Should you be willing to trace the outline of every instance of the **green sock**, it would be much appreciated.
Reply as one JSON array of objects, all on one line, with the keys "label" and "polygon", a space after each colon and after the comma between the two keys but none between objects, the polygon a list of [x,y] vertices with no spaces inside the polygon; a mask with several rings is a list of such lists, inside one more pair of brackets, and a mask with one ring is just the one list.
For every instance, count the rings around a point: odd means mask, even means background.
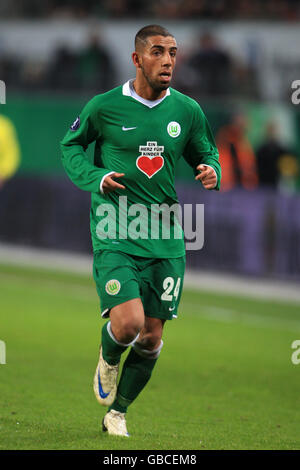
[{"label": "green sock", "polygon": [[107,363],[111,365],[115,365],[120,362],[121,354],[127,349],[128,345],[125,345],[118,342],[114,337],[110,327],[110,320],[102,327],[102,354],[104,359]]},{"label": "green sock", "polygon": [[118,387],[116,399],[109,409],[109,410],[113,409],[120,412],[126,413],[128,406],[133,402],[148,382],[151,376],[152,372],[158,358],[152,359],[153,358],[141,357],[132,347],[124,363]]}]

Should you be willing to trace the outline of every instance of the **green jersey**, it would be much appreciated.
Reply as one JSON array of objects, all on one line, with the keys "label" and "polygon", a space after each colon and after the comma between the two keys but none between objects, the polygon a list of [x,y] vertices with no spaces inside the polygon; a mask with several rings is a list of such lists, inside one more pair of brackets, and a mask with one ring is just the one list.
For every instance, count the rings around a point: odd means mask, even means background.
[{"label": "green jersey", "polygon": [[[150,258],[176,258],[185,255],[184,237],[182,229],[178,230],[178,213],[167,209],[179,206],[174,184],[177,161],[183,156],[197,174],[196,167],[201,163],[211,166],[217,174],[217,184],[215,189],[219,189],[221,174],[218,153],[213,136],[205,116],[197,102],[172,88],[168,89],[164,98],[153,102],[142,99],[136,95],[130,81],[106,93],[96,96],[88,102],[61,142],[63,165],[72,182],[81,189],[91,191],[90,227],[94,252],[107,249]],[[113,172],[125,173],[125,177],[115,180],[126,187],[103,195],[102,185],[106,176]],[[95,142],[94,161],[90,162],[85,152],[91,142]],[[164,213],[169,215],[169,231],[164,232]]]}]

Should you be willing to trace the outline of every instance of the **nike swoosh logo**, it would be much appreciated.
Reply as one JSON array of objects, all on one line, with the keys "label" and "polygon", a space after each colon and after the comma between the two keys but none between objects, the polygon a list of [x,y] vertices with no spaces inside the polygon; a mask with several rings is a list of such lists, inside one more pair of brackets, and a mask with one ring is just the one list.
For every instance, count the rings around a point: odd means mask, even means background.
[{"label": "nike swoosh logo", "polygon": [[176,307],[172,307],[172,309],[170,306],[169,311],[173,311],[175,308]]},{"label": "nike swoosh logo", "polygon": [[127,127],[129,128],[122,126],[122,130],[125,131],[133,130],[137,128],[138,127]]},{"label": "nike swoosh logo", "polygon": [[98,386],[99,394],[102,399],[106,398],[109,394],[111,392],[107,393],[106,393],[103,391],[100,379],[100,374],[98,369]]}]

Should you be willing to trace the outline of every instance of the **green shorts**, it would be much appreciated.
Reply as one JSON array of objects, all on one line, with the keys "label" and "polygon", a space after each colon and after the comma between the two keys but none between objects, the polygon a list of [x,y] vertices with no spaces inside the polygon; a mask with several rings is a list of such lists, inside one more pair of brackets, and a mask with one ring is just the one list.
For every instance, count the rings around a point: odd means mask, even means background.
[{"label": "green shorts", "polygon": [[135,298],[141,298],[146,316],[168,320],[177,317],[177,311],[182,291],[185,266],[185,256],[177,258],[163,259],[153,259],[130,255],[122,252],[104,250],[94,253],[93,275],[100,300],[101,310],[101,314],[103,318],[109,317],[109,310],[115,306]]}]

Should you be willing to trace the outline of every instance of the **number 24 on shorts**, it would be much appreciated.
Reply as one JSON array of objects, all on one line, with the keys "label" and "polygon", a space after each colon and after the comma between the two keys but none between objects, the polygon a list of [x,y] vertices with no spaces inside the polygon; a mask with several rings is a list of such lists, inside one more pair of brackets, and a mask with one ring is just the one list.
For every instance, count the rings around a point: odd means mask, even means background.
[{"label": "number 24 on shorts", "polygon": [[161,300],[170,301],[170,303],[173,299],[173,297],[177,300],[179,293],[181,281],[181,280],[180,276],[177,280],[175,288],[174,289],[175,282],[174,278],[170,277],[164,278],[163,285],[164,292],[161,296]]}]

